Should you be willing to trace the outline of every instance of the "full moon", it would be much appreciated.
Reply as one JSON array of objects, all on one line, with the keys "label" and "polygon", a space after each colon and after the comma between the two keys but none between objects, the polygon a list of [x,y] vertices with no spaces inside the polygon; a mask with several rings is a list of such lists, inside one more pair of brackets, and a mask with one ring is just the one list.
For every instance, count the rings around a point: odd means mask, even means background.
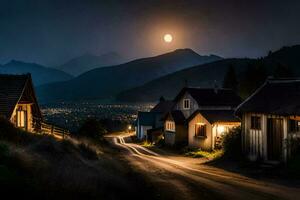
[{"label": "full moon", "polygon": [[164,40],[167,44],[168,43],[172,42],[173,38],[171,34],[165,34],[164,36]]}]

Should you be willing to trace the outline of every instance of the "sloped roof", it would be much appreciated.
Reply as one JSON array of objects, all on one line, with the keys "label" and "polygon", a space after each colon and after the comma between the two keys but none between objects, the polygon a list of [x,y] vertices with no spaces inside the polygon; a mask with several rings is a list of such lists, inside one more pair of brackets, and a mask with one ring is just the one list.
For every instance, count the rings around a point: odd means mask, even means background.
[{"label": "sloped roof", "polygon": [[242,101],[242,100],[233,90],[229,89],[224,89],[204,88],[196,88],[184,87],[180,92],[177,96],[176,95],[175,101],[179,100],[182,96],[183,95],[187,92],[195,99],[199,106],[199,107],[204,106],[226,106],[235,107],[239,105]]},{"label": "sloped roof", "polygon": [[31,75],[8,75],[0,74],[0,115],[7,117],[11,117],[10,116],[15,106],[21,97],[27,82],[29,80],[30,76]]},{"label": "sloped roof", "polygon": [[167,100],[164,100],[160,101],[157,105],[152,108],[150,112],[157,112],[166,113],[170,111],[171,111],[171,110],[173,107],[175,103],[172,101]]},{"label": "sloped roof", "polygon": [[138,122],[140,125],[147,126],[154,126],[157,119],[157,118],[161,117],[161,113],[153,112],[138,112]]},{"label": "sloped roof", "polygon": [[265,113],[277,115],[300,115],[300,79],[269,79],[247,99],[241,104],[240,104],[236,110],[236,113],[239,114],[243,112],[250,112]]},{"label": "sloped roof", "polygon": [[234,110],[198,110],[194,112],[187,120],[188,121],[192,120],[196,115],[200,113],[206,120],[212,124],[218,122],[240,122],[240,121],[234,114]]},{"label": "sloped roof", "polygon": [[182,112],[179,110],[174,110],[169,112],[167,112],[169,113],[165,115],[164,120],[169,116],[171,116],[175,123],[178,124],[182,124],[184,123],[186,119]]}]

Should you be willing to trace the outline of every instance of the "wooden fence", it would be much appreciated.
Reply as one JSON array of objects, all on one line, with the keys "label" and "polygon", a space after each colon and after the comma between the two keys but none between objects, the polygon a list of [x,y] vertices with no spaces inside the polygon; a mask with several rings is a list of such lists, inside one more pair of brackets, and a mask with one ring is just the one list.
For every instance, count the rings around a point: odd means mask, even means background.
[{"label": "wooden fence", "polygon": [[43,134],[47,134],[52,135],[57,138],[61,139],[65,139],[65,138],[69,137],[70,133],[68,130],[55,126],[54,125],[43,122],[41,124],[41,131]]}]

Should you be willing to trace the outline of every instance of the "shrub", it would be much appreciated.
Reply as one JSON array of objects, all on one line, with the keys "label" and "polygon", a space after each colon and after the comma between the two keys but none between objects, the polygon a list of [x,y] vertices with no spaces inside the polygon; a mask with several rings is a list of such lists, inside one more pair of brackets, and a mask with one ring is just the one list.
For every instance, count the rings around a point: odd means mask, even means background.
[{"label": "shrub", "polygon": [[80,128],[77,135],[82,136],[95,139],[102,139],[104,134],[108,133],[107,132],[103,126],[98,120],[94,119],[90,118],[92,119],[87,119]]},{"label": "shrub", "polygon": [[241,129],[242,128],[238,127],[230,130],[229,133],[225,134],[222,139],[222,144],[224,152],[224,155],[230,158],[235,159],[240,159],[242,155],[241,135]]}]

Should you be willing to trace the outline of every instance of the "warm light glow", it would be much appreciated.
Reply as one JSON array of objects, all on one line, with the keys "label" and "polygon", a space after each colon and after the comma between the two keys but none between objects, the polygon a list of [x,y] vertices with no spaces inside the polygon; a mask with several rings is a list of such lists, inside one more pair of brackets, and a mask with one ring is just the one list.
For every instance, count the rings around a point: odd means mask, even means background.
[{"label": "warm light glow", "polygon": [[225,127],[223,126],[218,126],[217,129],[218,133],[223,133],[225,131]]},{"label": "warm light glow", "polygon": [[171,43],[173,39],[172,35],[170,34],[165,34],[164,37],[164,41],[167,43]]},{"label": "warm light glow", "polygon": [[132,128],[132,126],[130,124],[128,127],[129,132]]}]

